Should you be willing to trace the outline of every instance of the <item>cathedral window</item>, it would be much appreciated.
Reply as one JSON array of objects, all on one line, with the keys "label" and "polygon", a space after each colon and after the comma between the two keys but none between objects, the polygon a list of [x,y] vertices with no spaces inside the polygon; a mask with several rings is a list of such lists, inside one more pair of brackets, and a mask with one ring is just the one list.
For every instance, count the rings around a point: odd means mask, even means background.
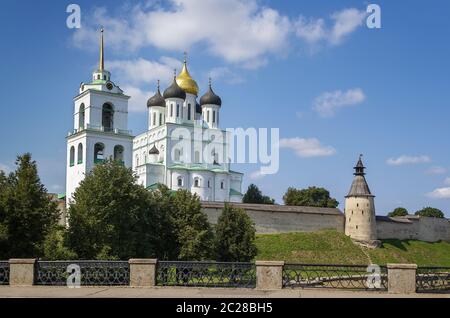
[{"label": "cathedral window", "polygon": [[110,131],[113,129],[113,125],[114,111],[112,105],[105,103],[102,108],[102,125],[104,129],[104,131]]},{"label": "cathedral window", "polygon": [[212,114],[212,122],[215,123],[215,116],[216,118],[215,114],[216,116],[216,111],[213,111]]},{"label": "cathedral window", "polygon": [[183,185],[183,178],[182,177],[178,177],[177,180],[177,185],[180,187],[184,186]]},{"label": "cathedral window", "polygon": [[180,115],[180,109],[179,104],[177,104],[176,113],[176,117],[179,117]]},{"label": "cathedral window", "polygon": [[101,143],[96,143],[94,147],[94,163],[99,163],[104,162],[104,145]]},{"label": "cathedral window", "polygon": [[224,189],[224,181],[221,181],[221,187],[220,185],[221,189]]},{"label": "cathedral window", "polygon": [[80,164],[83,162],[83,147],[82,143],[79,143],[78,148],[77,159],[77,163]]},{"label": "cathedral window", "polygon": [[181,153],[180,149],[175,149],[174,157],[174,161],[180,161]]},{"label": "cathedral window", "polygon": [[191,120],[191,105],[189,102],[188,107],[188,120]]},{"label": "cathedral window", "polygon": [[79,130],[85,129],[84,128],[85,124],[85,105],[83,103],[80,105],[79,112]]},{"label": "cathedral window", "polygon": [[75,157],[75,149],[73,145],[70,149],[70,157],[69,162],[70,166],[73,166],[74,165]]},{"label": "cathedral window", "polygon": [[159,125],[162,125],[162,113],[160,113],[159,116]]},{"label": "cathedral window", "polygon": [[156,124],[156,114],[157,113],[153,112],[153,117],[152,115],[153,119],[153,126],[157,125]]},{"label": "cathedral window", "polygon": [[170,116],[173,117],[173,104],[171,104],[170,107]]},{"label": "cathedral window", "polygon": [[219,124],[219,112],[217,112],[217,117],[216,120],[218,126]]},{"label": "cathedral window", "polygon": [[207,117],[206,115],[207,119],[207,122],[209,122],[209,109],[206,113]]},{"label": "cathedral window", "polygon": [[210,180],[208,180],[208,184],[207,182],[208,185],[208,188],[210,188]]},{"label": "cathedral window", "polygon": [[123,146],[119,145],[116,145],[114,148],[114,160],[116,161],[123,162],[124,155],[124,150]]},{"label": "cathedral window", "polygon": [[200,187],[200,182],[198,178],[195,178],[194,181],[194,187]]}]

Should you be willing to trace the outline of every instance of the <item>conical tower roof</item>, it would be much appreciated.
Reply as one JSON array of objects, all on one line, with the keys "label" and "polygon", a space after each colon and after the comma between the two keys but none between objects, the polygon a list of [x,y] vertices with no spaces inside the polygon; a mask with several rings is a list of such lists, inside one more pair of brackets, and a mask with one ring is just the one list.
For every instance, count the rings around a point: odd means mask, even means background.
[{"label": "conical tower roof", "polygon": [[369,197],[374,197],[371,193],[369,187],[365,178],[364,165],[362,161],[362,155],[360,155],[359,159],[355,167],[354,166],[355,171],[354,176],[355,174],[351,187],[347,196],[345,197],[360,196]]}]

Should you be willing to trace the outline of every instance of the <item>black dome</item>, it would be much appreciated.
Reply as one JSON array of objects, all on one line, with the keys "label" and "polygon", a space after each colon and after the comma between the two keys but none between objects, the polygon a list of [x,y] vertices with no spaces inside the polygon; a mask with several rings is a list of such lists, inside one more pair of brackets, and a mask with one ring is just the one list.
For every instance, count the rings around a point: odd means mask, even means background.
[{"label": "black dome", "polygon": [[147,107],[159,106],[160,107],[165,107],[165,100],[161,94],[160,91],[159,86],[157,90],[157,91],[155,94],[155,95],[148,99],[147,103]]},{"label": "black dome", "polygon": [[163,96],[165,99],[170,98],[179,98],[184,100],[186,98],[186,94],[184,90],[178,86],[175,76],[174,79],[171,85],[164,91]]},{"label": "black dome", "polygon": [[159,154],[159,151],[155,146],[154,144],[153,146],[149,152],[149,154]]},{"label": "black dome", "polygon": [[210,85],[208,90],[200,99],[200,105],[211,104],[221,106],[222,100],[221,102],[221,98],[214,93]]}]

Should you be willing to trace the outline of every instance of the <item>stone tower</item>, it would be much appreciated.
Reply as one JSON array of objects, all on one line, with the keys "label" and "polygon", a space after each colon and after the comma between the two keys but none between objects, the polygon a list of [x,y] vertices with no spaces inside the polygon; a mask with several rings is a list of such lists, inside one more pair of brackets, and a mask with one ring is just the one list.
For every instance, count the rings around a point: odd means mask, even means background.
[{"label": "stone tower", "polygon": [[377,239],[377,234],[374,199],[375,196],[371,194],[370,190],[365,178],[364,166],[362,160],[362,154],[360,157],[355,167],[354,179],[345,201],[345,234],[350,237],[355,241],[362,244],[374,247],[379,246],[379,242]]}]

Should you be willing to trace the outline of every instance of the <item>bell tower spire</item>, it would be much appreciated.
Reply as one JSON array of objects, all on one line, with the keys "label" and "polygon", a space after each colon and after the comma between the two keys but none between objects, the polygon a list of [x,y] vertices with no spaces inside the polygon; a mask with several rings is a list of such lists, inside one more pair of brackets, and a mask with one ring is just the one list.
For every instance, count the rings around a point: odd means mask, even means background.
[{"label": "bell tower spire", "polygon": [[101,32],[100,41],[100,56],[99,67],[99,71],[103,71],[104,69],[104,38],[103,36],[104,30],[102,27],[100,31]]}]

